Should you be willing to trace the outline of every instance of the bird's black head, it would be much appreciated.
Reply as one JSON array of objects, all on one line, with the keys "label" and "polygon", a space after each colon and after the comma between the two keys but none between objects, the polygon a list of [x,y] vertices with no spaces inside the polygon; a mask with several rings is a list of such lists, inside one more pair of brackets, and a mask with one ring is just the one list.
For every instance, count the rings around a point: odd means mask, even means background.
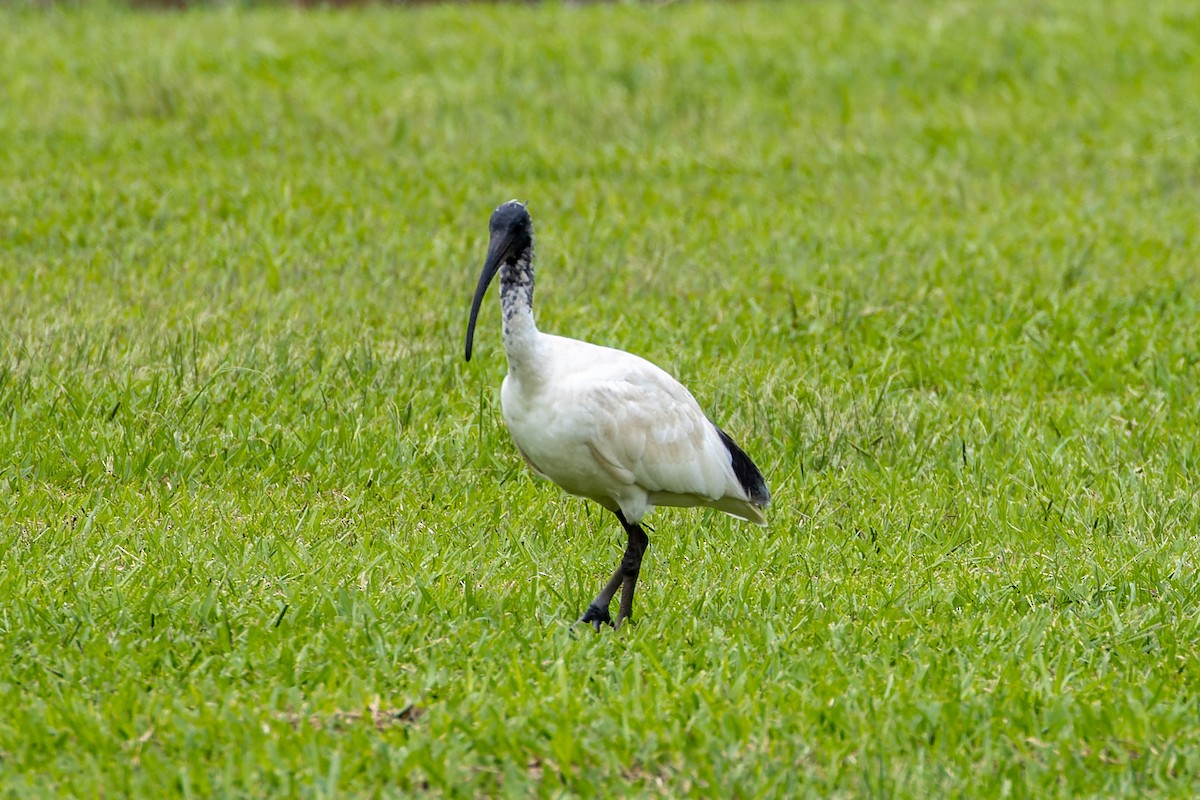
[{"label": "bird's black head", "polygon": [[489,226],[490,239],[488,251],[473,300],[468,325],[465,347],[465,357],[469,361],[471,357],[474,331],[480,305],[490,283],[502,266],[516,261],[532,247],[532,221],[526,207],[517,200],[511,200],[495,209],[490,219]]},{"label": "bird's black head", "polygon": [[525,206],[517,200],[511,200],[495,209],[490,219],[489,228],[492,250],[498,244],[506,244],[505,251],[511,255],[518,255],[525,250],[532,240],[532,220]]}]

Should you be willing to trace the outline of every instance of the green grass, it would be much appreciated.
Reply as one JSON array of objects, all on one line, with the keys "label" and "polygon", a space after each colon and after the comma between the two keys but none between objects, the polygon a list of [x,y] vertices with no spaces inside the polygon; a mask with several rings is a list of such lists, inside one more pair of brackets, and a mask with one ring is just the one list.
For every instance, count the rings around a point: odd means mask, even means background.
[{"label": "green grass", "polygon": [[[921,0],[907,3],[819,1],[790,4],[136,12],[108,8],[0,10],[0,761],[0,796],[630,796],[1190,796],[1200,791],[1200,576],[1200,102],[1200,10],[1192,0]],[[704,510],[656,513],[633,626],[596,635],[570,627],[617,561],[624,539],[610,515],[530,477],[505,433],[497,395],[504,367],[495,297],[489,297],[471,364],[462,362],[462,332],[493,206],[514,196],[529,200],[539,236],[538,315],[542,329],[634,350],[678,375],[764,469],[776,499],[765,531]]]}]

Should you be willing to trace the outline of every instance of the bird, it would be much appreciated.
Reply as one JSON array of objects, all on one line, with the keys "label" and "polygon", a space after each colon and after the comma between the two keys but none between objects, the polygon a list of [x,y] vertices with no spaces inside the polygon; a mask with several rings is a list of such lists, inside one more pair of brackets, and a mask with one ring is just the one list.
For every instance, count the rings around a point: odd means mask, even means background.
[{"label": "bird", "polygon": [[[465,341],[465,359],[470,362],[479,309],[495,276],[499,274],[503,344],[509,368],[501,386],[502,415],[518,452],[534,473],[550,480],[568,493],[589,499],[616,515],[627,536],[627,546],[615,572],[578,621],[600,630],[603,624],[616,629],[632,616],[634,593],[649,540],[641,521],[656,506],[712,508],[762,527],[772,497],[761,471],[741,448],[705,414],[691,393],[667,372],[643,358],[624,351],[542,332],[536,327],[533,309],[534,249],[532,220],[526,205],[514,199],[497,207],[490,217],[488,249],[471,306]],[[611,601],[619,588],[622,592],[616,621],[610,616]]]}]

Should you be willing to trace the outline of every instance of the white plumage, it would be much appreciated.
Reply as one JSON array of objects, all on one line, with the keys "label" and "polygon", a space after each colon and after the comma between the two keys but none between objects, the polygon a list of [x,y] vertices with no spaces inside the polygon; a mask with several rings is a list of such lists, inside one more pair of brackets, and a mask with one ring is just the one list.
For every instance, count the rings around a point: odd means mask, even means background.
[{"label": "white plumage", "polygon": [[623,590],[617,625],[631,614],[633,592],[648,539],[638,523],[655,506],[707,506],[759,525],[767,524],[763,512],[771,497],[759,471],[741,449],[709,420],[688,390],[663,370],[644,359],[625,352],[538,331],[533,318],[532,224],[524,205],[512,200],[492,213],[490,248],[474,299],[466,340],[466,358],[470,358],[475,324],[482,298],[494,275],[500,273],[505,349],[510,367],[501,391],[503,414],[514,443],[531,468],[572,494],[592,499],[618,516],[630,538],[621,566],[584,615],[582,622],[611,623],[608,608],[618,586]]},{"label": "white plumage", "polygon": [[715,428],[688,390],[663,370],[636,355],[571,339],[544,334],[538,336],[535,357],[543,369],[511,371],[502,384],[501,398],[504,417],[515,444],[533,469],[571,493],[592,499],[613,512],[620,510],[629,523],[638,523],[653,506],[709,506],[760,525],[767,524],[760,507],[754,505],[734,473],[731,457]]}]

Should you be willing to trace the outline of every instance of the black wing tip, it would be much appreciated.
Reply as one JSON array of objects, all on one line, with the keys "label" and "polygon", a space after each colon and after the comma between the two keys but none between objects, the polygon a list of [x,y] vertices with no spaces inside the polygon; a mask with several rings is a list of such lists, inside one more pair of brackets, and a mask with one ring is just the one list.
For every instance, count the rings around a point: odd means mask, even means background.
[{"label": "black wing tip", "polygon": [[738,481],[752,503],[761,507],[766,507],[770,503],[771,495],[761,472],[746,453],[718,426],[714,426],[731,457],[733,470]]}]

